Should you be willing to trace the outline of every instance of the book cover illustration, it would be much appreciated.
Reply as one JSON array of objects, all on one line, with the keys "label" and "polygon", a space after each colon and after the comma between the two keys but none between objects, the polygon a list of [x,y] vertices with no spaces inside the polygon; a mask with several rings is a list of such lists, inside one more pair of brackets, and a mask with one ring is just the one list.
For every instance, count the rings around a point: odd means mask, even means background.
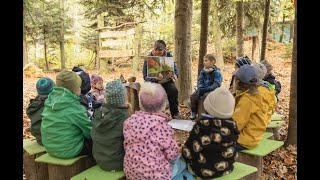
[{"label": "book cover illustration", "polygon": [[174,61],[173,57],[169,57],[153,56],[148,56],[147,59],[147,77],[151,78],[155,78],[158,77],[159,72],[160,73],[162,74],[164,79],[169,78],[173,75],[174,71]]}]

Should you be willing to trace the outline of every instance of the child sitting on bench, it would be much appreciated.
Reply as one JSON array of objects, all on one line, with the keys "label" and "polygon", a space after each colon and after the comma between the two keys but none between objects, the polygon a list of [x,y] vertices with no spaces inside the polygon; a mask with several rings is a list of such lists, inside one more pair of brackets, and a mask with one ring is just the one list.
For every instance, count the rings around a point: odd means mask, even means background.
[{"label": "child sitting on bench", "polygon": [[55,84],[55,83],[52,79],[43,77],[39,79],[36,84],[36,87],[38,95],[34,99],[30,99],[30,102],[26,110],[26,113],[28,117],[31,121],[30,131],[33,136],[35,137],[38,144],[42,145],[41,136],[41,124],[42,118],[41,113],[43,112],[45,99],[46,100],[48,97],[49,93],[51,93]]},{"label": "child sitting on bench", "polygon": [[215,66],[216,60],[213,54],[206,54],[203,59],[203,62],[204,68],[200,71],[198,79],[197,87],[198,89],[190,96],[191,108],[191,114],[190,119],[193,120],[196,118],[198,109],[198,102],[201,97],[204,96],[203,98],[204,98],[208,95],[207,94],[213,91],[217,88],[221,86],[222,78],[222,76],[219,68],[217,68],[216,64]]},{"label": "child sitting on bench", "polygon": [[268,114],[269,107],[268,100],[262,92],[257,89],[259,77],[256,71],[253,66],[249,65],[244,65],[239,68],[235,74],[235,79],[236,95],[235,97],[236,101],[235,110],[233,115],[233,119],[237,122],[238,129],[240,133],[236,146],[237,150],[251,149],[258,145],[263,136],[267,126],[269,119],[267,114]]},{"label": "child sitting on bench", "polygon": [[160,84],[148,82],[145,82],[141,87],[139,94],[139,99],[141,111],[137,111],[124,122],[124,147],[125,151],[124,164],[124,170],[127,180],[146,179],[159,179],[163,180],[180,179],[184,176],[188,179],[193,179],[192,175],[186,170],[186,163],[179,156],[178,145],[174,137],[174,131],[167,122],[168,116],[163,112],[165,109],[167,101],[167,95],[164,89]]},{"label": "child sitting on bench", "polygon": [[182,148],[182,156],[188,164],[188,170],[197,176],[206,179],[216,178],[231,173],[233,170],[233,165],[237,156],[237,153],[235,147],[239,133],[236,123],[232,118],[235,104],[235,99],[228,89],[220,87],[209,93],[204,102],[204,108],[208,114],[204,115],[201,120],[197,120],[186,142]]},{"label": "child sitting on bench", "polygon": [[123,139],[123,123],[128,117],[128,104],[126,104],[126,90],[124,86],[120,80],[115,80],[107,83],[105,88],[106,100],[107,103],[100,108],[95,111],[94,119],[92,121],[92,126],[91,135],[93,142],[93,149],[92,147],[93,156],[101,169],[111,171],[109,170],[122,171],[123,169],[123,160],[124,156]]}]

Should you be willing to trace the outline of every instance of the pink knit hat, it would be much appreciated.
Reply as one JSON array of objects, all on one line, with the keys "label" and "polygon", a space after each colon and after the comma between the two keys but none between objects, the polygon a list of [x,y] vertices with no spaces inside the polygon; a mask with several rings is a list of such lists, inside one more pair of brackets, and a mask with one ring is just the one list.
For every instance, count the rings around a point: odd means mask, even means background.
[{"label": "pink knit hat", "polygon": [[91,77],[91,85],[93,85],[99,81],[103,81],[102,77],[96,74],[92,74]]},{"label": "pink knit hat", "polygon": [[139,96],[140,107],[143,111],[150,112],[160,112],[164,110],[166,106],[167,96],[167,95],[164,89],[160,84],[148,82],[144,82],[146,83],[142,84],[140,89]]}]

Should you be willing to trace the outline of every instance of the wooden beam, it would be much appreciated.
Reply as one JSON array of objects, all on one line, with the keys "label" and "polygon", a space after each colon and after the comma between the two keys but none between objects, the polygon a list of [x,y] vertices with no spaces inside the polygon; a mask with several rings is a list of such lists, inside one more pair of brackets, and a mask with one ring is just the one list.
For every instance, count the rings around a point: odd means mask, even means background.
[{"label": "wooden beam", "polygon": [[109,31],[101,32],[100,34],[100,38],[104,38],[117,37],[123,37],[131,35],[134,35],[135,33],[135,31],[133,27],[132,29],[130,29],[126,31]]},{"label": "wooden beam", "polygon": [[115,57],[123,57],[134,56],[133,50],[131,49],[127,50],[101,50],[99,56],[100,58]]},{"label": "wooden beam", "polygon": [[101,42],[101,47],[112,47],[125,46],[127,44],[132,44],[132,42],[131,41],[123,40],[116,40],[108,39],[106,40]]}]

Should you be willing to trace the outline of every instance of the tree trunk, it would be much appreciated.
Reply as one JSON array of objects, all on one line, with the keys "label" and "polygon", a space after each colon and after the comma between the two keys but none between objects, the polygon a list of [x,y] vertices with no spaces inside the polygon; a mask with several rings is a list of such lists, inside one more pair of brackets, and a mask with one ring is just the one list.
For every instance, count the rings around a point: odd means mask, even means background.
[{"label": "tree trunk", "polygon": [[288,135],[286,143],[286,146],[291,144],[292,145],[297,144],[297,10],[295,7],[295,11],[294,30],[293,44],[292,59],[292,67],[291,74],[290,93],[289,120]]},{"label": "tree trunk", "polygon": [[261,49],[260,61],[265,60],[266,45],[267,35],[267,30],[269,18],[269,12],[270,4],[270,0],[265,0],[266,3],[265,8],[265,13],[263,27],[262,34],[263,32],[262,36]]},{"label": "tree trunk", "polygon": [[175,11],[175,60],[176,58],[179,74],[178,82],[179,98],[179,103],[188,98],[191,93],[192,84],[191,71],[191,62],[192,58],[191,53],[192,53],[191,48],[191,40],[192,36],[191,32],[192,18],[192,0],[176,0]]},{"label": "tree trunk", "polygon": [[243,13],[244,15],[243,6],[243,1],[241,0],[240,2],[236,2],[236,13],[237,25],[236,29],[237,35],[237,56],[240,57],[244,56],[243,44]]},{"label": "tree trunk", "polygon": [[[136,24],[135,28],[134,45],[134,53],[133,68],[133,72],[134,76],[135,76],[138,70],[138,66],[140,61],[141,61],[141,53],[140,55],[141,47],[142,32],[142,28],[140,23],[139,23],[137,24]],[[139,22],[139,18],[137,21]]]},{"label": "tree trunk", "polygon": [[285,21],[285,15],[283,12],[283,17],[281,29],[281,33],[280,37],[279,42],[283,42],[284,31]]},{"label": "tree trunk", "polygon": [[202,68],[203,70],[203,58],[206,54],[207,52],[207,48],[208,30],[208,21],[210,4],[210,0],[201,0],[201,22],[200,39],[199,55],[198,64],[198,77],[201,70]]},{"label": "tree trunk", "polygon": [[252,61],[256,62],[255,61],[255,56],[256,48],[257,40],[258,36],[253,36],[252,39]]},{"label": "tree trunk", "polygon": [[47,57],[47,51],[46,36],[46,27],[47,26],[43,25],[43,33],[44,47],[44,53],[45,59],[44,57],[46,65],[46,70],[49,71],[49,67]]},{"label": "tree trunk", "polygon": [[295,33],[293,31],[294,25],[292,21],[290,24],[290,37],[289,39],[290,43],[293,37],[293,33]]},{"label": "tree trunk", "polygon": [[60,18],[61,22],[60,37],[60,47],[61,63],[61,68],[62,70],[65,69],[65,62],[64,45],[64,0],[60,0]]},{"label": "tree trunk", "polygon": [[27,51],[28,53],[27,49],[26,36],[25,28],[24,17],[23,19],[23,67],[25,67],[25,66],[28,62],[28,55]]},{"label": "tree trunk", "polygon": [[221,33],[220,24],[218,16],[218,9],[217,2],[215,1],[212,2],[213,16],[213,38],[215,50],[215,56],[217,64],[218,67],[222,70],[224,69],[223,52],[221,39]]}]

